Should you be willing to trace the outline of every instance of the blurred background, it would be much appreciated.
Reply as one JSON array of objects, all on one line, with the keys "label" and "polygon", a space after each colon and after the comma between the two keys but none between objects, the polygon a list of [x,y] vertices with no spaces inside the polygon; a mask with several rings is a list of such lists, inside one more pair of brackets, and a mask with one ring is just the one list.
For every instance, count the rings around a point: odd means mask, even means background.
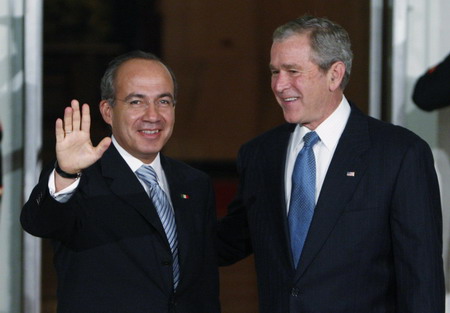
[{"label": "blurred background", "polygon": [[[19,222],[20,209],[36,182],[42,165],[52,161],[54,154],[54,123],[73,98],[91,105],[92,121],[91,133],[94,144],[109,133],[98,111],[100,79],[108,63],[113,57],[130,50],[139,49],[156,53],[173,68],[180,86],[176,115],[175,132],[163,152],[207,172],[213,179],[216,193],[218,216],[222,216],[236,189],[235,157],[240,146],[249,139],[283,122],[283,117],[270,89],[269,54],[272,32],[277,26],[306,13],[327,17],[340,24],[349,32],[355,56],[350,83],[345,92],[346,96],[364,111],[375,117],[407,127],[426,139],[433,148],[443,190],[444,230],[444,260],[448,269],[449,207],[450,199],[446,198],[450,177],[449,109],[428,113],[419,110],[411,101],[411,91],[416,79],[429,67],[438,63],[450,50],[450,35],[445,20],[450,12],[450,2],[443,0],[358,0],[302,0],[183,1],[169,0],[20,0],[16,1],[0,1],[0,121],[4,126],[1,144],[3,195],[0,202],[0,313],[55,313],[56,287],[50,243],[22,233]],[[257,295],[252,257],[221,270],[221,299],[224,313],[257,313]]]}]

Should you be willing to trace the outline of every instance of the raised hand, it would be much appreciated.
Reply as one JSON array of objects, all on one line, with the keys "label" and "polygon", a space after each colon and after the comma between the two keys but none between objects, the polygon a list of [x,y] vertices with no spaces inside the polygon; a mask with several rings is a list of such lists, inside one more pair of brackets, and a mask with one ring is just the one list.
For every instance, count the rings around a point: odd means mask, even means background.
[{"label": "raised hand", "polygon": [[[56,143],[56,155],[59,166],[63,171],[72,174],[80,172],[94,163],[100,158],[107,149],[111,143],[111,137],[104,137],[95,148],[92,143],[90,136],[90,126],[91,122],[89,104],[82,104],[82,110],[80,113],[80,103],[76,100],[71,100],[71,107],[66,107],[64,113],[64,120],[58,118],[55,125]],[[61,177],[57,174],[57,180]]]}]

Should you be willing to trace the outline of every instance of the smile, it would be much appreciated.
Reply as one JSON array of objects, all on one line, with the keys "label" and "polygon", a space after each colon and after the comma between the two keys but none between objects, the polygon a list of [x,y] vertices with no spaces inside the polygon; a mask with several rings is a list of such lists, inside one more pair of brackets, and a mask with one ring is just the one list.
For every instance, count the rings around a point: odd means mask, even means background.
[{"label": "smile", "polygon": [[156,134],[160,132],[160,130],[141,130],[140,132],[144,133],[145,134]]},{"label": "smile", "polygon": [[287,102],[295,101],[299,98],[297,97],[290,97],[288,98],[284,98],[283,100]]}]

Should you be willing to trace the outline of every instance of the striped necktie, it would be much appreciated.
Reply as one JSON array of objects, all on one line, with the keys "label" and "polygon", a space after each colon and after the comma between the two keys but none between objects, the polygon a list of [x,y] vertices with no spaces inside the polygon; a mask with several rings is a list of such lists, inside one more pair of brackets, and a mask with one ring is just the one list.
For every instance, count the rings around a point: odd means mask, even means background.
[{"label": "striped necktie", "polygon": [[156,209],[164,229],[172,252],[173,260],[172,264],[173,272],[173,280],[174,290],[178,286],[180,275],[178,256],[178,244],[176,226],[174,213],[166,194],[159,185],[157,181],[157,175],[153,168],[149,165],[142,165],[136,172],[137,176],[147,184],[150,190],[150,196]]}]

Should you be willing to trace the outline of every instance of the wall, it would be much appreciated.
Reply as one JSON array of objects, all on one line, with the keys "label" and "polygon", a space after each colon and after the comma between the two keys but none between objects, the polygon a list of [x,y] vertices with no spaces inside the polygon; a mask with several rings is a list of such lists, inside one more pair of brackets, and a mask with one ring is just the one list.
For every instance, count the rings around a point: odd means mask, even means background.
[{"label": "wall", "polygon": [[163,24],[163,54],[165,59],[173,68],[179,81],[180,93],[176,111],[177,119],[174,134],[166,149],[167,153],[177,158],[192,160],[233,161],[239,146],[249,139],[283,121],[282,115],[270,89],[269,54],[272,32],[279,25],[306,13],[327,17],[339,23],[350,32],[355,56],[352,77],[346,93],[350,100],[355,101],[360,108],[367,112],[368,102],[370,1],[328,1],[324,0],[306,1],[273,1],[267,0],[225,1],[209,1],[205,0],[187,1],[166,0],[162,2],[161,12]]}]

